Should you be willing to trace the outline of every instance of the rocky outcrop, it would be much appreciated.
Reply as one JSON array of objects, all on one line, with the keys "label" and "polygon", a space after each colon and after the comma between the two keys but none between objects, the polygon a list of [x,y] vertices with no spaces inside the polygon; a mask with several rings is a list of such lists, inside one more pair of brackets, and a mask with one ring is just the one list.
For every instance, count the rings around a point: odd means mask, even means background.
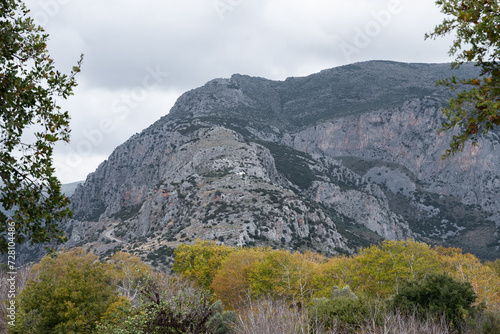
[{"label": "rocky outcrop", "polygon": [[307,77],[275,81],[239,75],[226,79],[216,79],[181,96],[170,113],[117,148],[75,192],[72,199],[75,218],[64,225],[69,237],[68,247],[83,245],[93,248],[105,255],[121,248],[136,253],[156,265],[169,265],[173,249],[181,242],[191,242],[199,238],[237,246],[260,245],[300,250],[315,249],[326,254],[351,253],[358,248],[380,240],[410,238],[464,248],[484,258],[499,258],[499,238],[496,224],[500,224],[500,156],[498,131],[493,133],[447,162],[440,159],[452,134],[436,135],[442,121],[440,110],[450,96],[446,90],[434,87],[436,80],[452,75],[468,77],[476,74],[474,68],[466,66],[453,74],[446,64],[408,64],[389,62],[367,62],[327,70]]}]

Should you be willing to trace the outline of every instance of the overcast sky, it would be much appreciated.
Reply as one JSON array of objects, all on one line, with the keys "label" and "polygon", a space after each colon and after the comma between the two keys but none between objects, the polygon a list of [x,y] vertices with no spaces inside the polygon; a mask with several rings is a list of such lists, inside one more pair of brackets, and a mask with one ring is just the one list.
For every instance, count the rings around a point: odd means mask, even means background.
[{"label": "overcast sky", "polygon": [[26,3],[35,21],[44,27],[50,36],[49,49],[58,69],[66,73],[75,65],[81,52],[85,55],[75,95],[60,103],[70,113],[72,133],[71,144],[57,144],[55,159],[58,177],[64,183],[82,180],[110,155],[114,148],[167,113],[183,92],[200,86],[214,78],[225,78],[237,73],[279,80],[292,76],[305,76],[324,69],[367,60],[386,60],[433,63],[451,62],[447,52],[452,39],[424,40],[424,35],[444,19],[433,0],[145,0],[28,0]]}]

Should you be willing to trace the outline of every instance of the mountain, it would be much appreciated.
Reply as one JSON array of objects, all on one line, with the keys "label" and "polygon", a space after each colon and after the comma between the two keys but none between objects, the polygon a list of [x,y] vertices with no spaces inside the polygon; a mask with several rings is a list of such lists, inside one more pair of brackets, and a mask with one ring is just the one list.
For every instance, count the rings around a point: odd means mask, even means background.
[{"label": "mountain", "polygon": [[70,197],[73,195],[76,189],[80,184],[84,183],[84,181],[79,181],[77,182],[70,183],[64,184],[62,184],[61,189],[62,192],[65,196]]},{"label": "mountain", "polygon": [[484,259],[500,258],[500,139],[498,130],[493,132],[449,161],[439,159],[453,134],[436,134],[443,120],[440,111],[450,97],[449,90],[435,85],[436,80],[452,76],[469,77],[478,75],[474,66],[463,66],[458,70],[450,70],[449,64],[412,64],[382,61],[369,61],[330,69],[308,76],[276,81],[236,74],[228,79],[216,79],[181,96],[168,114],[118,147],[75,191],[71,199],[75,217],[63,225],[69,238],[66,247],[83,246],[94,249],[104,256],[120,249],[135,253],[157,266],[169,266],[176,245],[200,238],[238,246],[261,245],[298,250],[313,249],[329,255],[355,252],[358,248],[387,239],[411,238],[433,244],[459,247]]}]

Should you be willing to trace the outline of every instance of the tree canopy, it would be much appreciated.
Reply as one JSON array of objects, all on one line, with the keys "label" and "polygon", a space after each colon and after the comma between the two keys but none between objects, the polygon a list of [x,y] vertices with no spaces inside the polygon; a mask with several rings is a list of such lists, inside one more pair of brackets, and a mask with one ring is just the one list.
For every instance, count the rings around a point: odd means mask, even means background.
[{"label": "tree canopy", "polygon": [[11,328],[13,333],[95,333],[96,323],[102,319],[109,307],[114,307],[115,303],[128,301],[123,297],[119,297],[114,281],[113,272],[109,270],[107,265],[100,262],[96,256],[81,249],[76,248],[66,252],[61,252],[54,258],[50,256],[45,256],[40,263],[33,267],[33,271],[38,273],[36,280],[31,280],[18,296],[19,306],[19,314],[16,326]]},{"label": "tree canopy", "polygon": [[430,315],[439,316],[444,315],[448,321],[454,323],[455,327],[459,327],[464,320],[474,314],[478,309],[473,305],[477,297],[470,283],[468,282],[461,282],[445,274],[432,274],[421,280],[415,280],[405,281],[399,293],[394,296],[394,305],[404,312],[414,313],[416,309],[420,315]]},{"label": "tree canopy", "polygon": [[449,106],[442,110],[446,120],[439,131],[448,131],[458,127],[458,133],[453,136],[450,146],[442,157],[446,158],[462,150],[468,141],[476,144],[480,136],[486,134],[495,127],[500,125],[500,66],[499,62],[500,54],[500,3],[496,0],[437,0],[436,3],[448,17],[429,34],[426,34],[425,38],[434,38],[456,32],[456,37],[449,50],[449,54],[456,57],[452,65],[454,69],[467,62],[474,62],[476,67],[480,68],[480,76],[476,78],[469,78],[461,79],[454,77],[439,81],[438,84],[445,85],[457,93],[449,102]]},{"label": "tree canopy", "polygon": [[[362,249],[357,255],[328,258],[313,252],[300,253],[269,248],[239,248],[198,241],[193,245],[182,245],[182,251],[176,255],[178,276],[153,271],[135,255],[119,252],[106,261],[99,261],[96,255],[78,248],[44,257],[41,262],[29,269],[31,279],[25,287],[19,287],[16,299],[16,325],[9,327],[9,333],[99,333],[103,334],[136,333],[232,333],[239,328],[254,328],[241,333],[264,333],[284,322],[311,321],[308,328],[375,333],[379,329],[401,321],[401,328],[423,328],[418,333],[438,332],[428,329],[439,322],[442,328],[479,328],[473,333],[498,333],[500,328],[500,276],[491,268],[495,263],[482,264],[474,255],[463,253],[461,249],[427,245],[410,240],[400,241],[388,241]],[[6,287],[0,290],[0,297],[7,299],[10,276],[5,276]],[[6,308],[0,307],[0,315],[6,315]],[[224,306],[230,307],[234,312],[224,311]]]},{"label": "tree canopy", "polygon": [[182,244],[175,249],[175,262],[173,266],[174,271],[194,281],[200,286],[209,289],[218,269],[223,261],[230,253],[234,252],[235,248],[219,245],[212,241],[208,241],[196,240],[195,244],[193,245]]},{"label": "tree canopy", "polygon": [[[8,242],[21,243],[28,238],[33,243],[47,242],[53,240],[64,240],[63,232],[57,228],[57,223],[70,216],[69,201],[61,192],[61,184],[54,175],[55,171],[52,160],[53,148],[57,141],[69,142],[69,114],[58,106],[58,99],[65,99],[73,93],[73,88],[76,87],[75,74],[80,71],[81,59],[68,75],[57,71],[47,49],[48,36],[40,26],[35,25],[33,19],[28,16],[29,11],[20,0],[0,0],[0,206],[4,208],[0,212],[0,252],[6,252]],[[15,225],[15,229],[7,229]]]}]

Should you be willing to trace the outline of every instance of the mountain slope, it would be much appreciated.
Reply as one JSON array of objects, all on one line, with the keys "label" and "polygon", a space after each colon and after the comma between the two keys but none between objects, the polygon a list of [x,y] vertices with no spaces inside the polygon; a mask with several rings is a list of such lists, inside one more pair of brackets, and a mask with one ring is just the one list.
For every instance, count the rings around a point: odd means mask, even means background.
[{"label": "mountain slope", "polygon": [[86,245],[105,255],[119,249],[135,252],[157,265],[168,265],[174,248],[181,242],[191,242],[197,238],[210,239],[232,245],[263,245],[300,250],[313,249],[329,254],[352,253],[359,247],[385,239],[409,238],[459,247],[488,259],[500,257],[497,226],[500,222],[500,138],[497,131],[455,158],[445,161],[439,159],[452,134],[438,136],[436,131],[442,121],[439,110],[449,98],[449,92],[435,85],[436,80],[453,75],[467,77],[477,74],[471,65],[452,72],[447,64],[413,64],[373,61],[330,69],[305,77],[276,81],[233,74],[230,79],[216,79],[181,96],[170,113],[117,148],[75,192],[71,200],[76,217],[64,225],[69,237],[68,247]]}]

